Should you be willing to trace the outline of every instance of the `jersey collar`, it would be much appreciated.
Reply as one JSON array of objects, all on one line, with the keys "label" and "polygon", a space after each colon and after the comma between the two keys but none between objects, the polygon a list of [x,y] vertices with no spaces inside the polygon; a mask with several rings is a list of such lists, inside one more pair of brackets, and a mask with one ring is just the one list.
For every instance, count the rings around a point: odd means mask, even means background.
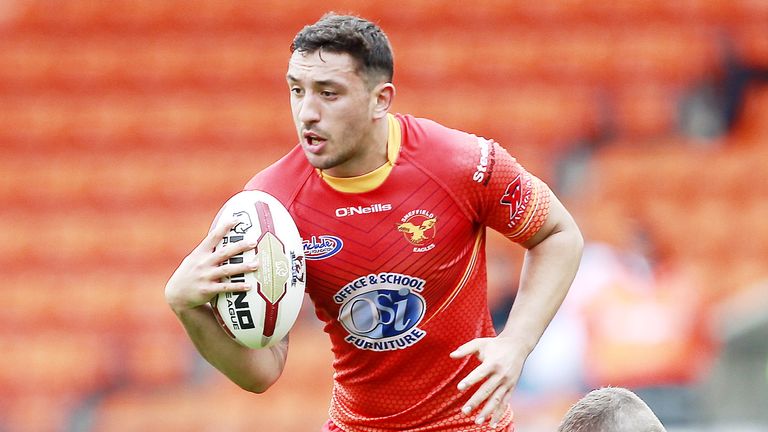
[{"label": "jersey collar", "polygon": [[340,192],[351,193],[361,193],[370,191],[379,187],[387,179],[393,168],[400,152],[402,137],[401,127],[399,121],[391,114],[387,114],[388,126],[387,157],[388,160],[381,166],[369,173],[354,177],[334,177],[317,170],[322,180],[326,182],[330,187]]}]

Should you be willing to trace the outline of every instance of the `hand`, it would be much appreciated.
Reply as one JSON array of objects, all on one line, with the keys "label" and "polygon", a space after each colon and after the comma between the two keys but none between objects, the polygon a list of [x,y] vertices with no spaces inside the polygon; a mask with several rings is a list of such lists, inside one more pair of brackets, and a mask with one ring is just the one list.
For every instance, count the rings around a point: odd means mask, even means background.
[{"label": "hand", "polygon": [[526,355],[512,338],[504,337],[495,337],[491,338],[480,338],[469,341],[452,352],[450,356],[456,359],[475,354],[482,363],[468,374],[458,385],[458,390],[463,391],[481,382],[481,384],[462,409],[465,414],[469,414],[485,402],[485,404],[476,417],[476,424],[482,424],[490,418],[490,426],[496,426],[506,410],[522,370]]},{"label": "hand", "polygon": [[256,247],[256,244],[241,242],[233,243],[216,251],[213,250],[238,221],[234,220],[212,230],[202,242],[184,259],[166,284],[165,291],[166,300],[173,310],[177,313],[187,309],[191,309],[202,305],[208,302],[219,293],[227,292],[246,291],[251,288],[249,284],[243,283],[221,282],[227,276],[255,271],[258,267],[258,263],[225,264],[231,257]]}]

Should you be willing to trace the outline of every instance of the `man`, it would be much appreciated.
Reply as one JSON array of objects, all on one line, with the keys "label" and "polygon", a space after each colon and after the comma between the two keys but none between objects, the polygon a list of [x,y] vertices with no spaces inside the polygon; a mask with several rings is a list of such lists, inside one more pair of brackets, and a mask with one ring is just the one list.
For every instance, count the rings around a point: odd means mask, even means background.
[{"label": "man", "polygon": [[[385,35],[375,24],[356,17],[329,14],[299,32],[293,41],[287,75],[293,116],[300,143],[282,159],[255,176],[245,188],[263,190],[277,197],[290,211],[306,244],[307,290],[331,340],[334,354],[334,388],[326,431],[465,431],[512,430],[512,413],[508,403],[524,363],[562,301],[578,267],[583,238],[572,218],[543,182],[526,172],[502,147],[492,141],[447,128],[427,120],[388,113],[395,94],[391,48]],[[253,270],[257,263],[219,265],[228,258],[256,245],[237,245],[210,252],[233,225],[214,230],[182,263],[166,285],[166,299],[204,358],[247,391],[263,392],[278,379],[286,362],[288,340],[268,349],[248,350],[229,339],[218,325],[206,303],[216,293],[250,289],[246,285],[220,282],[224,275]],[[486,226],[498,230],[527,249],[520,287],[505,329],[496,337],[487,308],[484,247]]]},{"label": "man", "polygon": [[626,389],[618,387],[605,387],[590,392],[575,404],[566,414],[558,428],[558,432],[666,432],[665,428],[645,402],[632,392]]}]

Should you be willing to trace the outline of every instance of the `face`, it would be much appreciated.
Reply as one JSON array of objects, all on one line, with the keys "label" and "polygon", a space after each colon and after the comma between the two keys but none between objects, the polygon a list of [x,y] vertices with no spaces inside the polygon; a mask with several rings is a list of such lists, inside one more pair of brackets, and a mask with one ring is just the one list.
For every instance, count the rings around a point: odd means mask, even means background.
[{"label": "face", "polygon": [[301,145],[307,158],[311,164],[333,176],[346,177],[364,174],[378,167],[382,162],[376,160],[378,151],[374,123],[382,117],[377,108],[378,88],[370,89],[356,70],[356,63],[350,55],[343,53],[320,52],[304,53],[295,51],[290,58],[287,76],[293,117]]}]

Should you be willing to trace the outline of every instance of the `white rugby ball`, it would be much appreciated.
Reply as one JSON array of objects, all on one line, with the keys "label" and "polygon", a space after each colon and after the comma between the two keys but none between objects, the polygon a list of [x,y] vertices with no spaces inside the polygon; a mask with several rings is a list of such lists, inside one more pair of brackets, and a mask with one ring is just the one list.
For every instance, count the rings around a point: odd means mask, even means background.
[{"label": "white rugby ball", "polygon": [[294,324],[301,309],[305,288],[306,269],[302,241],[295,223],[286,208],[270,194],[260,191],[241,191],[233,196],[225,203],[214,221],[214,228],[234,217],[238,221],[217,246],[217,250],[239,241],[258,242],[257,248],[231,257],[227,263],[243,263],[258,259],[259,267],[256,271],[228,276],[227,281],[250,283],[251,291],[219,294],[210,301],[216,318],[230,336],[242,345],[252,348],[263,348],[273,345],[284,338]]}]

